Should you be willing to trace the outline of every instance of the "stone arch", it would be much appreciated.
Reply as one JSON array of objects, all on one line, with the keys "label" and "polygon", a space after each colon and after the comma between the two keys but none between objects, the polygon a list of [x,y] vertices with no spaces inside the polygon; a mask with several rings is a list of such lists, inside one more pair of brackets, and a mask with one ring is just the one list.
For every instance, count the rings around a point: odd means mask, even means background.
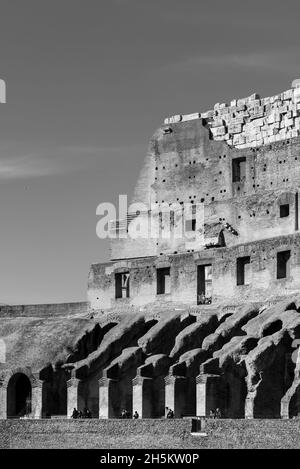
[{"label": "stone arch", "polygon": [[247,385],[245,379],[245,371],[243,365],[238,365],[240,366],[235,366],[230,369],[225,370],[222,381],[223,388],[222,389],[222,395],[223,399],[222,406],[222,413],[224,417],[229,418],[245,418],[245,402],[247,394]]},{"label": "stone arch", "polygon": [[262,334],[263,337],[269,336],[281,330],[283,326],[282,320],[278,319],[274,321],[267,324],[263,327]]},{"label": "stone arch", "polygon": [[28,377],[23,373],[15,373],[10,379],[7,386],[7,418],[13,418],[20,417],[31,414],[32,410],[32,388],[31,383]]},{"label": "stone arch", "polygon": [[252,398],[253,412],[253,418],[280,418],[282,413],[281,409],[282,405],[282,400],[288,390],[291,386],[293,381],[295,364],[292,362],[291,353],[291,345],[292,339],[285,333],[280,340],[275,342],[269,349],[268,353],[269,357],[265,355],[264,359],[269,366],[264,366],[264,370],[258,371],[255,380],[251,379],[256,389]]},{"label": "stone arch", "polygon": [[[20,367],[13,369],[4,371],[0,379],[0,418],[5,419],[11,417],[18,417],[27,414],[35,418],[41,418],[43,383],[38,377],[38,376],[32,373],[30,367]],[[28,397],[28,403],[25,402]]]},{"label": "stone arch", "polygon": [[24,375],[28,378],[30,382],[32,387],[35,387],[39,385],[39,381],[40,381],[32,372],[30,367],[17,367],[5,372],[4,378],[2,380],[2,387],[8,388],[7,387],[10,380],[14,375],[19,373]]},{"label": "stone arch", "polygon": [[33,389],[39,385],[39,380],[34,376],[29,368],[16,368],[7,373],[3,381],[2,385],[6,390],[6,417],[18,417],[31,414],[32,410],[32,395]]}]

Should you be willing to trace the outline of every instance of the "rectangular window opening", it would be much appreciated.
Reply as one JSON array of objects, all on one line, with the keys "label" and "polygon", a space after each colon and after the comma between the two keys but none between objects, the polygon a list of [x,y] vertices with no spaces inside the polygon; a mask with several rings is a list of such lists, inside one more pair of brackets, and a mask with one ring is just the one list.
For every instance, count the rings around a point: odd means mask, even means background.
[{"label": "rectangular window opening", "polygon": [[277,253],[277,279],[280,279],[288,277],[287,276],[288,271],[287,266],[288,268],[288,262],[290,258],[291,251],[289,250],[285,251],[282,251]]},{"label": "rectangular window opening", "polygon": [[192,218],[185,221],[185,231],[189,232],[192,231],[196,231],[196,205],[192,205]]},{"label": "rectangular window opening", "polygon": [[246,178],[246,157],[239,157],[241,158],[236,158],[232,160],[232,182],[244,182]]},{"label": "rectangular window opening", "polygon": [[194,219],[190,219],[192,220],[186,220],[185,223],[185,231],[189,231],[188,232],[192,231],[196,231],[196,220]]},{"label": "rectangular window opening", "polygon": [[123,273],[116,273],[115,276],[115,296],[117,299],[120,298],[128,298],[130,294],[129,285],[130,276],[129,272],[125,272]]},{"label": "rectangular window opening", "polygon": [[289,215],[289,204],[282,204],[284,205],[280,205],[280,218],[288,217]]},{"label": "rectangular window opening", "polygon": [[157,294],[166,294],[171,292],[170,273],[170,268],[168,267],[166,268],[161,268],[157,269]]},{"label": "rectangular window opening", "polygon": [[245,256],[237,259],[237,285],[248,285],[250,282],[250,256]]},{"label": "rectangular window opening", "polygon": [[197,268],[197,304],[211,304],[212,300],[212,267],[211,263],[206,265],[199,265]]}]

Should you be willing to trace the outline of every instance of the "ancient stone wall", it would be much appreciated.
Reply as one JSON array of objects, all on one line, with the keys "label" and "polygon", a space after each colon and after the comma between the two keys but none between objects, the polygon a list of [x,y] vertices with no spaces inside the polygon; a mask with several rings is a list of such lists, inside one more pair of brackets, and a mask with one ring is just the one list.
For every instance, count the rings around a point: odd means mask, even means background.
[{"label": "ancient stone wall", "polygon": [[88,312],[88,302],[76,302],[74,303],[67,303],[45,304],[21,305],[4,305],[0,306],[0,317],[45,317],[66,316],[84,313]]},{"label": "ancient stone wall", "polygon": [[216,103],[213,110],[186,115],[177,115],[164,119],[164,124],[170,124],[192,120],[201,118],[206,119],[214,140],[224,140],[230,145],[239,148],[256,147],[299,136],[300,132],[300,88],[297,87],[287,90],[279,94],[270,97],[262,98],[256,93],[246,98],[232,100],[230,104],[224,103]]},{"label": "ancient stone wall", "polygon": [[[152,304],[161,305],[167,312],[171,303],[190,305],[197,305],[197,266],[203,264],[212,264],[212,278],[213,304],[241,304],[245,301],[263,301],[297,292],[300,288],[300,259],[299,255],[300,245],[300,234],[285,236],[280,236],[229,247],[213,248],[196,252],[160,256],[156,258],[133,259],[126,261],[126,270],[131,271],[130,298],[115,299],[115,288],[114,265],[118,266],[118,263],[110,263],[108,268],[99,264],[92,265],[89,278],[88,293],[88,299],[92,308],[96,310],[108,308],[125,309],[131,305],[135,307]],[[157,268],[170,267],[170,279],[171,289],[169,293],[157,294]],[[250,270],[248,281],[243,285],[237,285],[237,259],[246,256],[250,256]],[[290,250],[291,254],[286,278],[277,279],[277,252]]]}]

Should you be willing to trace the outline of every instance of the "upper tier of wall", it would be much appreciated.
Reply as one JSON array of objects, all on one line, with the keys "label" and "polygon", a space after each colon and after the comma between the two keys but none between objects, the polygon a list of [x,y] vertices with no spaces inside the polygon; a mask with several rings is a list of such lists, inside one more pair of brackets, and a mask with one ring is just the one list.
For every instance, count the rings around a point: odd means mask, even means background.
[{"label": "upper tier of wall", "polygon": [[169,124],[202,118],[206,120],[211,132],[211,135],[214,140],[225,140],[229,145],[239,148],[256,147],[299,136],[300,134],[300,87],[298,86],[281,93],[277,95],[260,99],[259,95],[255,93],[248,97],[241,99],[235,99],[231,101],[229,105],[225,103],[216,103],[214,109],[201,113],[196,113],[185,115],[176,115],[165,119],[164,123]]},{"label": "upper tier of wall", "polygon": [[88,306],[87,302],[76,302],[72,303],[44,304],[22,305],[0,305],[0,317],[53,317],[74,315],[88,312]]}]

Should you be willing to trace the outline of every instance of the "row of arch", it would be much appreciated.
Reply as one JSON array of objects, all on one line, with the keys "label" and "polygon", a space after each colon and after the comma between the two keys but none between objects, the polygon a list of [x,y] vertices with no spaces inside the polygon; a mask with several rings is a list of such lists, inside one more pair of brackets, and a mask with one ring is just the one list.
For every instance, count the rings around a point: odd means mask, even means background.
[{"label": "row of arch", "polygon": [[[27,415],[36,418],[46,418],[56,414],[64,415],[70,418],[70,411],[77,402],[83,406],[87,405],[84,395],[85,382],[74,379],[80,384],[76,386],[76,397],[68,401],[68,385],[70,388],[70,382],[65,381],[56,397],[56,407],[51,407],[51,403],[47,395],[47,391],[42,382],[26,371],[17,370],[2,385],[2,389],[6,389],[6,403],[1,402],[0,406],[6,408],[6,412],[2,413],[2,418],[21,418]],[[243,418],[247,417],[258,418],[291,418],[300,414],[300,382],[294,389],[292,394],[287,399],[276,402],[270,414],[266,410],[265,414],[261,411],[266,408],[264,386],[260,388],[259,393],[251,399],[247,397],[245,383],[236,376],[231,376],[227,382],[222,384],[218,391],[221,398],[216,398],[216,391],[209,384],[206,388],[206,400],[222,407],[226,410],[222,415],[229,418]],[[134,393],[132,383],[127,381],[127,391],[116,383],[113,392],[106,394],[106,408],[118,409],[111,414],[103,415],[101,400],[104,394],[102,389],[102,397],[94,395],[94,400],[98,401],[92,412],[94,418],[111,418],[118,418],[119,410],[125,406],[131,413],[134,411],[132,402]],[[140,393],[140,398],[146,400],[141,404],[141,408],[152,407],[158,396],[162,404],[160,412],[150,413],[145,417],[163,417],[164,406],[170,402],[167,397],[168,391],[163,378],[158,389],[155,382],[154,386],[155,396],[147,389]],[[185,401],[194,401],[194,405],[190,405],[188,415],[196,415],[196,389],[190,386],[188,382],[180,390],[174,376],[174,388],[171,393],[175,395],[174,406]],[[177,418],[185,415],[176,412]],[[209,415],[209,408],[206,408],[206,415]],[[270,396],[270,388],[267,394]],[[5,398],[2,393],[1,399]]]}]

